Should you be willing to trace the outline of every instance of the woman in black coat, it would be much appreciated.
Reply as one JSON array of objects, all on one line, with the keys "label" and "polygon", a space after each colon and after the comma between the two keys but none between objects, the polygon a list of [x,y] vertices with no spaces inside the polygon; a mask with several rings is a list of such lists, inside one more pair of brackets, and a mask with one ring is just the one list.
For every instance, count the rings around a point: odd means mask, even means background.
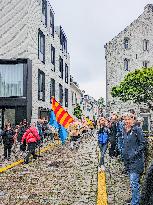
[{"label": "woman in black coat", "polygon": [[144,205],[153,205],[153,162],[149,169],[146,175],[144,184],[142,189],[141,198],[141,203],[139,204]]},{"label": "woman in black coat", "polygon": [[14,142],[13,135],[14,137],[14,132],[12,128],[10,123],[7,123],[5,126],[4,131],[2,135],[3,142],[4,146],[4,160],[8,159],[9,161],[11,157],[11,152],[12,146]]}]

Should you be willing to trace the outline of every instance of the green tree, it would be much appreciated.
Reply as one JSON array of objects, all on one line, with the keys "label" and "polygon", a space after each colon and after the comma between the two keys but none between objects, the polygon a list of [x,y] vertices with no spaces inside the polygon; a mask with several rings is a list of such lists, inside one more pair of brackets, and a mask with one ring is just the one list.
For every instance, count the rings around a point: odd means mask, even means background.
[{"label": "green tree", "polygon": [[78,103],[74,109],[74,113],[73,114],[79,119],[81,119],[82,115],[82,110],[79,104]]},{"label": "green tree", "polygon": [[130,100],[138,104],[142,103],[146,103],[147,104],[149,108],[153,109],[152,103],[153,101],[153,68],[146,68],[142,67],[144,68],[134,70],[126,75],[123,81],[121,81],[119,85],[113,87],[111,93],[112,97],[118,97],[121,101],[125,102]]}]

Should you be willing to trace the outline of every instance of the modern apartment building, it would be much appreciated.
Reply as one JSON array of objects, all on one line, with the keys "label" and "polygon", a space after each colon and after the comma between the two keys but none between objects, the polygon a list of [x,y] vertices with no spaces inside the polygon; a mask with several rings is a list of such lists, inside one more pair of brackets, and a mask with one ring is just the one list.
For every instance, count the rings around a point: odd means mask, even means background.
[{"label": "modern apartment building", "polygon": [[144,126],[146,130],[150,128],[150,122],[153,121],[153,116],[151,112],[146,105],[142,105],[136,106],[131,102],[123,103],[117,100],[118,99],[113,99],[111,95],[111,91],[112,87],[120,83],[120,82],[124,77],[127,73],[135,69],[143,67],[149,67],[153,66],[153,4],[149,4],[145,6],[144,11],[139,17],[122,31],[115,37],[105,45],[106,70],[106,90],[107,110],[109,113],[114,111],[119,112],[123,112],[134,108],[140,115],[144,117]]},{"label": "modern apartment building", "polygon": [[5,121],[9,120],[14,124],[19,123],[22,119],[27,118],[28,121],[37,121],[38,118],[47,117],[51,108],[51,96],[54,96],[69,112],[71,103],[70,90],[70,57],[68,52],[66,36],[61,26],[58,27],[54,25],[54,12],[48,0],[14,0],[8,1],[2,0],[0,3],[1,10],[0,11],[0,69],[0,126],[4,125]]}]

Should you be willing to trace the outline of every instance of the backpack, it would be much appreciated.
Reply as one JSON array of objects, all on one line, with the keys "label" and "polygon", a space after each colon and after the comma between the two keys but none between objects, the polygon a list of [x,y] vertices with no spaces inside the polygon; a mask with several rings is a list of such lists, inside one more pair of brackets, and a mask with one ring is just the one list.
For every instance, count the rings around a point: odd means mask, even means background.
[{"label": "backpack", "polygon": [[98,140],[99,144],[103,144],[107,143],[108,139],[108,133],[106,132],[101,132],[103,133],[99,133],[98,136]]}]

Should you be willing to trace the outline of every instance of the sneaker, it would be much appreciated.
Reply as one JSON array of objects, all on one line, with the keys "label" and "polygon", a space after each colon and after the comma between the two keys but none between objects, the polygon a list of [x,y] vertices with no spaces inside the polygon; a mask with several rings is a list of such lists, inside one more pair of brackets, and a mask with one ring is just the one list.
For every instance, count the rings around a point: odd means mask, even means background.
[{"label": "sneaker", "polygon": [[105,166],[103,165],[101,165],[101,169],[104,173],[105,169]]},{"label": "sneaker", "polygon": [[125,201],[126,203],[126,205],[130,205],[131,203],[131,199],[129,199]]},{"label": "sneaker", "polygon": [[98,172],[102,172],[101,167],[98,166]]}]

